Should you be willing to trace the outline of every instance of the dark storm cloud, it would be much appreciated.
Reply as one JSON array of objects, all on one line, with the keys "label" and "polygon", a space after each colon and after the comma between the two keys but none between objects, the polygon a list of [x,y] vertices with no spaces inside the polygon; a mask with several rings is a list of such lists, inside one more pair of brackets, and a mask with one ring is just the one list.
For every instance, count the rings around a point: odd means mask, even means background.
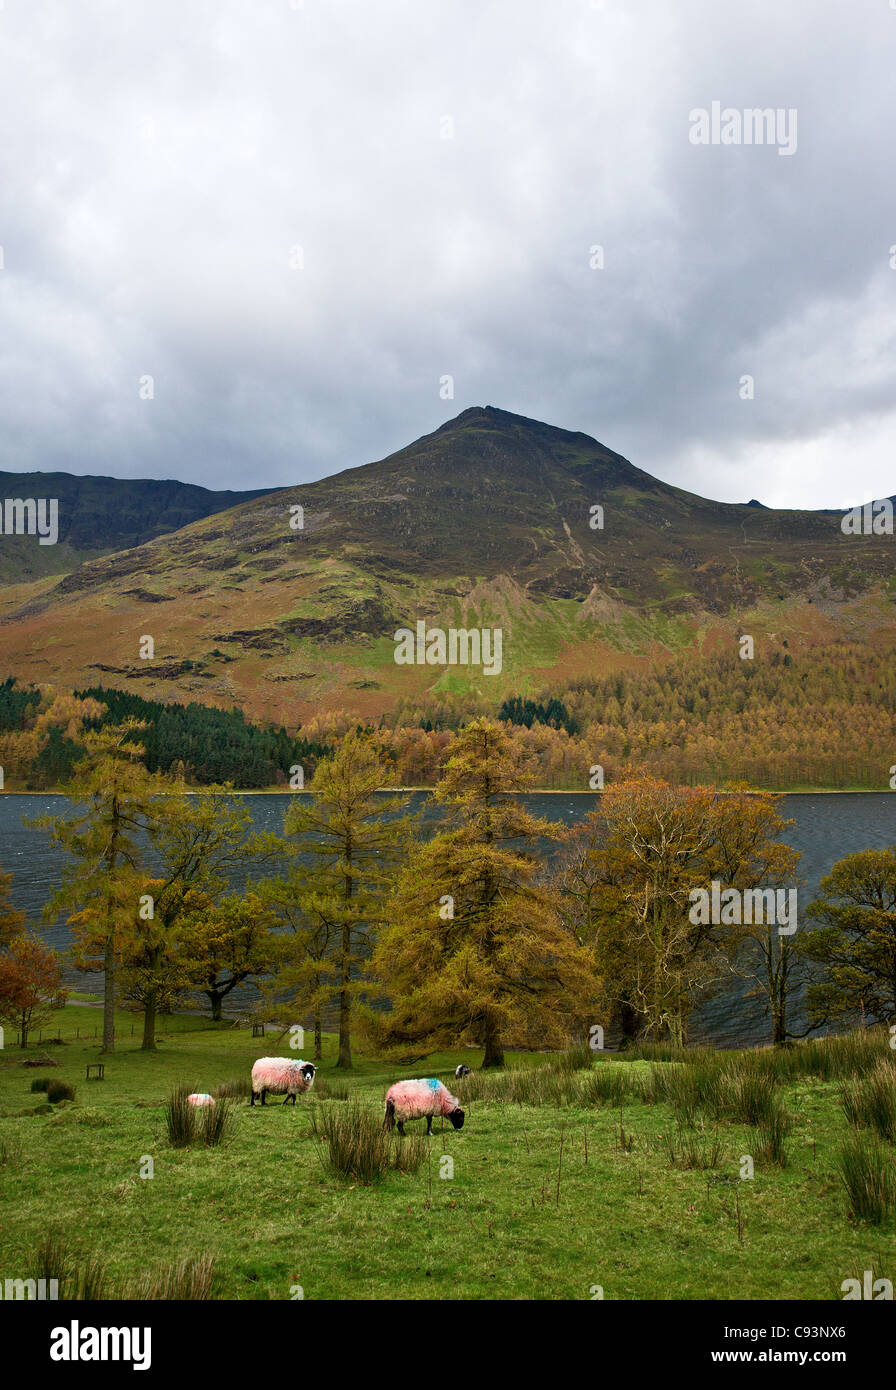
[{"label": "dark storm cloud", "polygon": [[[114,0],[7,0],[0,14],[2,44],[0,416],[5,447],[2,466],[179,478],[221,488],[289,484],[383,456],[472,404],[493,404],[593,434],[649,471],[708,496],[792,505],[828,505],[896,492],[891,440],[896,419],[896,273],[888,262],[896,231],[891,154],[896,13],[881,0],[818,3],[781,15],[778,0],[654,2],[433,0],[425,5],[331,0],[192,0],[188,5]],[[691,143],[691,111],[722,107],[796,109],[796,149]],[[439,380],[454,377],[455,399],[440,399]],[[755,399],[740,398],[743,376],[755,378]],[[592,246],[603,247],[604,269],[589,268]],[[154,398],[140,399],[138,383],[151,375]]]}]

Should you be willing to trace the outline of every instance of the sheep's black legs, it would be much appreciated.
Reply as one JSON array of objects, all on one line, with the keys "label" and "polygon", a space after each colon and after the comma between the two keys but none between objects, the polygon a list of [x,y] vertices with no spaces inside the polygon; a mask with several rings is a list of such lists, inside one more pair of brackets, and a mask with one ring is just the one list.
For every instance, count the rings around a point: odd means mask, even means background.
[{"label": "sheep's black legs", "polygon": [[287,1093],[286,1097],[283,1104],[286,1105],[288,1104],[291,1097],[293,1106],[295,1106],[296,1102],[296,1093]]},{"label": "sheep's black legs", "polygon": [[261,1094],[261,1105],[265,1107],[266,1101],[266,1089],[262,1087]]},{"label": "sheep's black legs", "polygon": [[398,1121],[397,1126],[400,1135],[404,1136],[405,1132],[404,1128],[404,1124],[402,1121]]},{"label": "sheep's black legs", "polygon": [[427,1128],[426,1133],[428,1137],[432,1135],[432,1115],[427,1116]]}]

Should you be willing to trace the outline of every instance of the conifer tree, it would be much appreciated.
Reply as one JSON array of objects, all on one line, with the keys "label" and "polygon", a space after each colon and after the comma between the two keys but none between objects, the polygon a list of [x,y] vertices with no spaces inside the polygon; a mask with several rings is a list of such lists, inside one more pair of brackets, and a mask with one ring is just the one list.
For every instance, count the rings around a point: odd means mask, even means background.
[{"label": "conifer tree", "polygon": [[517,795],[531,786],[531,775],[505,725],[480,717],[459,732],[433,797],[447,812],[447,827],[417,851],[403,871],[389,905],[390,925],[381,935],[370,969],[391,1001],[391,1012],[370,1025],[385,1045],[435,1047],[469,1039],[484,1046],[484,1068],[502,1067],[507,1039],[545,1047],[567,1042],[572,1019],[581,1016],[594,990],[590,958],[558,916],[550,889],[538,881],[537,842],[555,836],[559,828],[530,814]]}]

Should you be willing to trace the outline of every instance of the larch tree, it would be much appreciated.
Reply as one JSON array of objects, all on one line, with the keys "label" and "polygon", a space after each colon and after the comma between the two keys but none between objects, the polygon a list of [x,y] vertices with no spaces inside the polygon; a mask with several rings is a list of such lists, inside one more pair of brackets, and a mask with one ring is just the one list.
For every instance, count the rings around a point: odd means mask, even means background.
[{"label": "larch tree", "polygon": [[532,784],[532,775],[506,726],[480,717],[459,731],[433,796],[445,810],[447,827],[418,849],[400,875],[389,905],[390,924],[379,938],[370,971],[392,1004],[389,1013],[370,1016],[369,1027],[381,1044],[392,1049],[433,1048],[467,1039],[483,1045],[485,1068],[502,1067],[508,1039],[521,1044],[561,1045],[568,1041],[573,1020],[585,1013],[594,991],[591,958],[560,919],[550,886],[539,882],[538,842],[555,837],[559,828],[530,814],[518,796]]},{"label": "larch tree", "polygon": [[75,961],[82,970],[104,970],[103,1052],[112,1052],[115,1044],[114,1020],[115,990],[119,934],[131,924],[144,851],[151,804],[163,783],[146,771],[141,761],[143,750],[138,740],[144,726],[132,719],[118,725],[85,732],[79,737],[86,754],[74,767],[71,781],[60,789],[75,805],[77,810],[39,818],[33,824],[50,831],[53,842],[71,856],[62,871],[62,884],[46,905],[45,916],[52,921],[60,911],[67,911],[75,930]]},{"label": "larch tree", "polygon": [[403,813],[407,799],[381,801],[376,793],[390,783],[391,775],[371,737],[355,730],[347,733],[332,756],[320,761],[308,789],[310,795],[296,798],[285,816],[284,832],[293,842],[298,901],[314,931],[325,927],[329,958],[335,978],[332,991],[338,1006],[339,1049],[336,1067],[352,1067],[352,1035],[355,998],[366,989],[360,972],[367,961],[377,929],[384,920],[384,902],[396,863],[407,853],[412,821]]}]

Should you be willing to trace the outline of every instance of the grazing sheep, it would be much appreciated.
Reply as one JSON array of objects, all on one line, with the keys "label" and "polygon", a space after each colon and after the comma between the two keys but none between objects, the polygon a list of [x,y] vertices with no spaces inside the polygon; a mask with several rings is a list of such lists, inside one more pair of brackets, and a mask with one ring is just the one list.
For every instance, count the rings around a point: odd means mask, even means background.
[{"label": "grazing sheep", "polygon": [[458,1101],[437,1078],[399,1081],[389,1088],[385,1104],[384,1131],[391,1131],[396,1123],[400,1134],[404,1135],[404,1125],[406,1121],[425,1117],[427,1121],[427,1135],[432,1135],[432,1117],[441,1115],[447,1117],[455,1129],[460,1129],[464,1121],[464,1112],[460,1107]]},{"label": "grazing sheep", "polygon": [[187,1104],[198,1107],[207,1107],[215,1105],[215,1099],[208,1093],[193,1093],[187,1096]]},{"label": "grazing sheep", "polygon": [[459,1064],[455,1070],[455,1075],[456,1079],[461,1079],[466,1076],[472,1074],[470,1067],[464,1064]]},{"label": "grazing sheep", "polygon": [[254,1106],[256,1096],[260,1093],[262,1107],[266,1102],[267,1091],[277,1094],[286,1093],[284,1105],[289,1103],[290,1096],[295,1107],[297,1093],[304,1093],[312,1087],[316,1070],[315,1065],[299,1059],[265,1057],[257,1060],[252,1067],[252,1094],[250,1104]]}]

